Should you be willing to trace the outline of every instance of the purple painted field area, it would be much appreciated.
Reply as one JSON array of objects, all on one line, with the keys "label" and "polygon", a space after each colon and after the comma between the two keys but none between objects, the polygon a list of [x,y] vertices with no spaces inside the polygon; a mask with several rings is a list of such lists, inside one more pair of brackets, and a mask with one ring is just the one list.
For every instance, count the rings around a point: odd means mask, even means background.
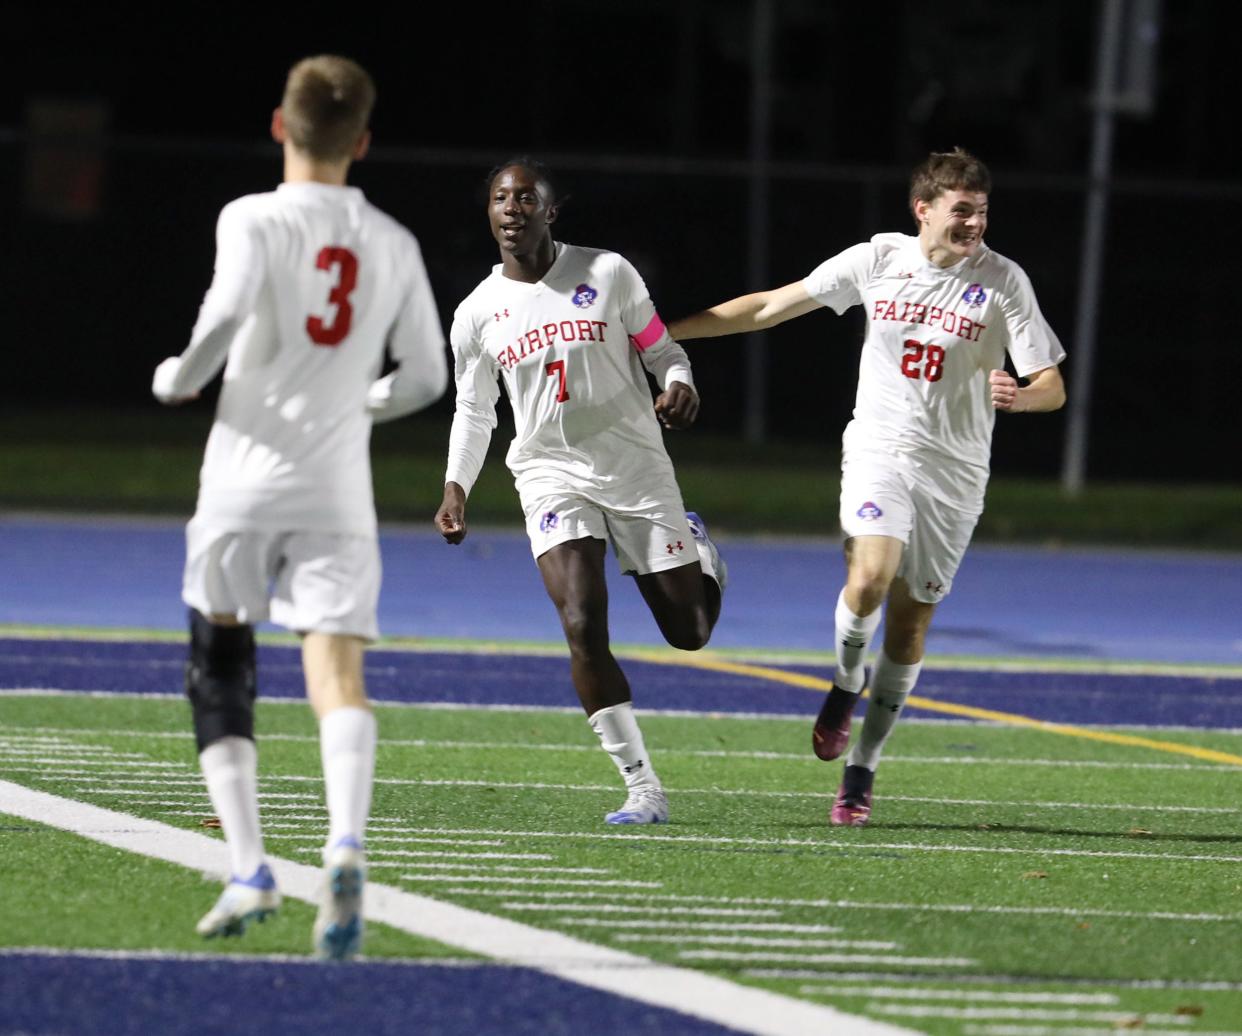
[{"label": "purple painted field area", "polygon": [[104,958],[81,955],[48,956],[17,953],[0,954],[0,1032],[37,1034],[86,1033],[114,1036],[269,1036],[293,1032],[305,1036],[438,1034],[442,1036],[646,1036],[674,1033],[690,1036],[726,1036],[737,1031],[677,1012],[652,1007],[527,969],[501,966],[369,961],[334,966],[311,961],[149,959],[137,957]]},{"label": "purple painted field area", "polygon": [[[1242,728],[1242,678],[1147,675],[988,671],[927,668],[917,687],[919,696],[1024,715],[1061,723]],[[373,650],[368,653],[366,675],[369,693],[377,701],[549,706],[573,707],[576,703],[565,658],[524,655]],[[186,648],[176,643],[136,643],[2,638],[0,642],[0,688],[42,688],[133,693],[181,693]],[[626,660],[624,664],[639,709],[801,715],[813,717],[822,699],[817,691],[788,686],[778,681],[691,668]],[[299,652],[293,647],[263,646],[259,653],[260,696],[300,698],[304,695]],[[829,669],[797,665],[788,670],[830,679]],[[910,706],[907,715],[918,716],[921,710]]]}]

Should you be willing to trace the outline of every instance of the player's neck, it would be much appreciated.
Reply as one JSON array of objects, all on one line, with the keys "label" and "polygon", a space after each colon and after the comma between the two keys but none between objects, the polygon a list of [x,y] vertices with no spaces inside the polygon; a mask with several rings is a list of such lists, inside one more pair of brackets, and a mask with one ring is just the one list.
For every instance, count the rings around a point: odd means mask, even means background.
[{"label": "player's neck", "polygon": [[329,162],[318,160],[287,145],[284,149],[284,183],[301,183],[310,182],[341,186],[345,185],[351,161],[347,159],[339,161]]},{"label": "player's neck", "polygon": [[534,253],[518,254],[502,252],[502,275],[507,278],[527,283],[536,283],[542,279],[554,263],[556,258],[556,244],[549,236]]}]

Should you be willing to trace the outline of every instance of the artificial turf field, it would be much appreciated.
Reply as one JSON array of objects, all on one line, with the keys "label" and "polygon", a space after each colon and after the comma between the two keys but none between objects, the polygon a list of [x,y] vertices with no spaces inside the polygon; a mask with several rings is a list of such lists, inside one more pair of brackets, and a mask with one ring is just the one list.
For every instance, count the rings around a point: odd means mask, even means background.
[{"label": "artificial turf field", "polygon": [[[626,659],[651,756],[671,796],[668,826],[617,830],[601,820],[622,798],[616,774],[577,710],[545,703],[568,698],[564,658],[491,651],[371,652],[370,685],[423,686],[425,701],[381,700],[378,774],[368,848],[374,902],[397,890],[369,924],[364,967],[306,964],[313,907],[300,899],[326,830],[314,722],[296,692],[292,650],[267,646],[259,666],[273,692],[258,708],[262,806],[269,853],[289,865],[282,912],[238,941],[203,943],[192,926],[218,893],[212,849],[219,847],[177,687],[182,647],[173,643],[6,640],[0,653],[0,802],[4,897],[0,913],[0,1032],[248,1031],[240,1020],[282,1001],[275,991],[307,987],[296,1003],[321,1005],[297,1031],[332,1029],[335,985],[366,976],[361,997],[377,1017],[358,1031],[469,1032],[893,1032],[1015,1034],[1116,1032],[1242,1033],[1242,842],[1237,805],[1242,777],[1242,733],[1199,726],[1058,727],[1039,719],[943,701],[912,708],[891,740],[877,780],[874,818],[867,829],[830,829],[825,819],[841,770],[810,755],[809,724],[823,690],[822,668],[706,661],[720,669],[685,668],[677,654]],[[171,1024],[229,962],[241,954],[253,992],[229,977],[231,1010],[212,1029],[218,994],[183,1031]],[[687,973],[781,994],[761,1019],[702,997]],[[662,964],[680,1015],[618,998],[645,987],[637,958]],[[660,678],[687,689],[701,707],[661,713]],[[797,1001],[833,1008],[801,1027],[789,1012]],[[1183,687],[1187,700],[1222,691],[1217,679]],[[293,1031],[290,1007],[261,1031]],[[443,918],[420,896],[468,909]],[[1090,675],[1068,673],[1057,684],[1092,687]],[[1143,717],[1141,680],[1126,716]],[[494,686],[540,690],[510,695],[483,693]],[[523,990],[529,974],[557,984]],[[158,858],[181,835],[188,846]],[[116,999],[118,985],[144,994]],[[74,813],[76,803],[111,811]]]}]

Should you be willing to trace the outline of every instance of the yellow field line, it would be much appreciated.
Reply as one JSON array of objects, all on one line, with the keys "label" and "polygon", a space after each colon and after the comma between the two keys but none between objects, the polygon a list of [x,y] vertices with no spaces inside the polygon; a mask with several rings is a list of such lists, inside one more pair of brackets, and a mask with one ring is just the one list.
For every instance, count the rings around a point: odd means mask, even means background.
[{"label": "yellow field line", "polygon": [[[1201,760],[1242,767],[1242,756],[1202,747],[1045,721],[1018,714],[935,700],[911,694],[908,704],[927,711],[1030,728],[1074,738],[1147,749],[1188,756]],[[627,651],[628,656],[651,663],[684,666],[767,680],[805,689],[826,692],[832,688],[831,681],[806,674],[763,666],[699,657],[671,657],[665,654]]]}]

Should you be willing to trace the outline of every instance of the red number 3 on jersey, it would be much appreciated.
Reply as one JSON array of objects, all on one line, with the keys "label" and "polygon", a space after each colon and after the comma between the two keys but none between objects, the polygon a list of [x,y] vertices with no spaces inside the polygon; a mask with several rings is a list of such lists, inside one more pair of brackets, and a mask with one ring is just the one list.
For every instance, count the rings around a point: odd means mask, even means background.
[{"label": "red number 3 on jersey", "polygon": [[319,316],[308,316],[305,330],[316,345],[334,347],[340,344],[348,334],[351,326],[353,311],[348,295],[356,288],[358,265],[357,257],[348,249],[330,246],[319,250],[316,263],[317,269],[330,270],[335,266],[337,270],[337,280],[328,296],[328,302],[336,306],[336,313],[330,324],[326,324]]}]

